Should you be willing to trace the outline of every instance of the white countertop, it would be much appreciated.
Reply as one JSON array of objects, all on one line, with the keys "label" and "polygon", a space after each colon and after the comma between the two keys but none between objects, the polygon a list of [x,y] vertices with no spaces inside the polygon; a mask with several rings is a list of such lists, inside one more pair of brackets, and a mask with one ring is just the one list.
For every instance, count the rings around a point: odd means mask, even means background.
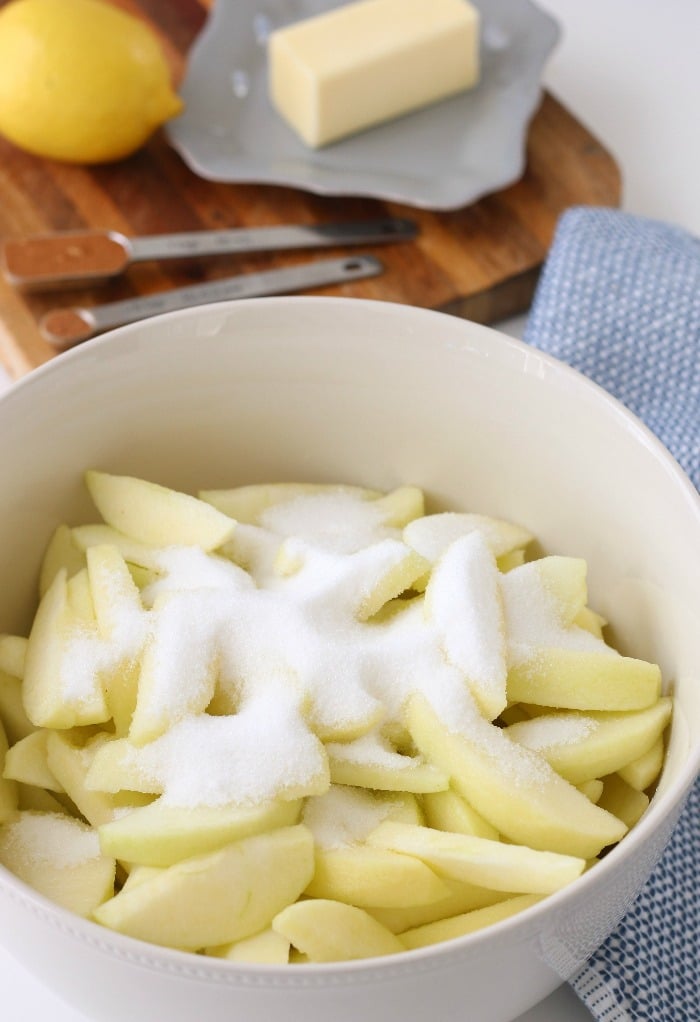
[{"label": "white countertop", "polygon": [[[674,223],[700,235],[700,134],[698,130],[698,102],[700,98],[700,67],[697,56],[697,42],[700,37],[700,2],[691,0],[539,0],[561,22],[564,36],[548,67],[545,82],[612,152],[623,171],[623,209]],[[87,1022],[83,1015],[62,1004],[0,948],[0,989],[2,993],[2,1017],[10,1022]],[[517,1022],[590,1022],[591,1017],[566,986],[520,1018]],[[502,325],[507,332],[519,336],[525,323],[522,317]],[[0,367],[0,393],[11,385],[8,376]]]}]

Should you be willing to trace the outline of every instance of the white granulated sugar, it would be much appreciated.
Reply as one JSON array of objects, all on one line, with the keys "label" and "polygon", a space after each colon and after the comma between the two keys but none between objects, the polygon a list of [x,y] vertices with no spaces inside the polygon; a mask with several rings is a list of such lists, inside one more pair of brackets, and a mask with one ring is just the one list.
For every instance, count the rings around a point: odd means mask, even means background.
[{"label": "white granulated sugar", "polygon": [[397,752],[379,730],[375,729],[348,743],[328,743],[326,747],[329,754],[334,760],[363,765],[387,768],[393,770],[409,770],[422,761],[418,758],[402,755]]},{"label": "white granulated sugar", "polygon": [[249,589],[253,587],[253,582],[249,575],[237,565],[222,557],[207,553],[197,547],[169,547],[158,551],[155,558],[156,568],[161,576],[143,590],[142,597],[147,605],[152,605],[160,593],[168,593],[174,590],[213,589]]},{"label": "white granulated sugar", "polygon": [[130,762],[148,779],[163,789],[161,804],[182,807],[198,806],[252,805],[277,797],[296,798],[327,783],[327,757],[322,745],[306,724],[296,694],[288,689],[284,679],[274,679],[251,695],[237,713],[229,716],[196,715],[185,718],[154,742],[131,751]]},{"label": "white granulated sugar", "polygon": [[260,517],[260,524],[265,528],[282,536],[299,538],[315,546],[338,553],[352,553],[386,538],[400,538],[400,531],[385,525],[382,509],[375,501],[364,499],[356,494],[337,492],[302,495],[267,508]]},{"label": "white granulated sugar", "polygon": [[[146,634],[132,738],[135,744],[125,743],[125,769],[139,771],[148,790],[163,791],[163,803],[183,807],[257,804],[279,796],[290,799],[321,794],[330,785],[326,739],[333,754],[394,769],[412,764],[381,737],[382,732],[401,733],[408,698],[418,691],[427,697],[450,732],[466,736],[515,783],[534,783],[541,777],[542,759],[512,741],[483,716],[483,703],[503,699],[505,680],[503,619],[498,575],[492,554],[478,530],[458,539],[445,555],[428,595],[397,601],[395,612],[377,620],[360,621],[368,602],[414,552],[384,526],[371,502],[343,495],[298,498],[265,513],[265,526],[239,526],[225,549],[226,558],[191,548],[165,548],[156,554],[158,577],[143,593],[145,626],[123,622],[136,647]],[[110,656],[126,653],[126,638],[103,648],[90,633],[78,648],[74,688],[93,682]],[[535,602],[535,634],[552,636],[552,615],[543,595],[528,584],[521,593],[514,584],[507,591],[515,632],[526,624],[522,603]],[[216,688],[229,695],[235,713],[214,715],[205,713]],[[344,520],[350,539],[339,545],[332,531]],[[299,533],[286,539],[271,528]],[[363,735],[352,743],[341,741],[348,734]]]},{"label": "white granulated sugar", "polygon": [[276,560],[283,538],[255,525],[239,522],[230,540],[220,548],[219,553],[233,561],[250,575],[257,585],[263,587],[274,582],[278,576],[275,567]]},{"label": "white granulated sugar", "polygon": [[23,812],[17,819],[10,822],[4,827],[4,840],[13,854],[33,864],[45,864],[58,868],[71,868],[101,857],[98,833],[85,824],[59,813]]},{"label": "white granulated sugar", "polygon": [[144,656],[138,694],[137,713],[141,721],[166,722],[166,726],[182,718],[186,713],[203,711],[213,697],[216,681],[216,665],[218,654],[218,633],[227,608],[219,592],[207,589],[183,590],[159,595],[152,612],[152,638]]},{"label": "white granulated sugar", "polygon": [[501,588],[508,643],[509,662],[515,664],[536,657],[539,650],[549,647],[588,652],[605,653],[612,656],[620,656],[617,652],[606,645],[604,641],[578,626],[565,626],[562,622],[556,600],[547,589],[536,561],[516,568],[501,577]]},{"label": "white granulated sugar", "polygon": [[577,714],[547,714],[521,723],[508,730],[514,740],[532,750],[545,750],[568,745],[575,745],[590,736],[598,728],[598,723],[595,719]]},{"label": "white granulated sugar", "polygon": [[323,849],[333,849],[360,844],[391,814],[394,804],[369,792],[342,786],[334,785],[324,795],[309,798],[304,807],[302,822],[311,830],[316,844]]},{"label": "white granulated sugar", "polygon": [[105,601],[103,624],[106,634],[99,634],[98,625],[73,619],[60,663],[58,682],[64,702],[78,706],[92,698],[102,685],[102,679],[137,660],[147,640],[149,628],[148,613],[142,608],[137,591],[124,591],[122,579],[117,576],[113,582],[103,574],[101,582],[109,595]]},{"label": "white granulated sugar", "polygon": [[498,573],[494,557],[480,533],[474,532],[453,541],[436,565],[427,588],[426,603],[448,660],[466,676],[485,714],[493,720],[506,706],[506,655],[505,634]]}]

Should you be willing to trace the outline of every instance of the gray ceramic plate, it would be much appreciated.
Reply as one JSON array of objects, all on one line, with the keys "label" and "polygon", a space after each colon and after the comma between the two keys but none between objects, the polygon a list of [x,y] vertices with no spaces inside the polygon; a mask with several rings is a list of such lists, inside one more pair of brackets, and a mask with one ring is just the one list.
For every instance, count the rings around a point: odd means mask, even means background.
[{"label": "gray ceramic plate", "polygon": [[272,108],[267,94],[266,39],[272,29],[341,5],[339,0],[219,0],[190,53],[187,75],[181,91],[186,111],[168,126],[169,139],[195,173],[209,180],[290,185],[318,194],[370,196],[435,210],[456,209],[517,180],[523,171],[528,124],[539,102],[542,69],[560,34],[556,22],[528,0],[474,0],[482,15],[482,80],[476,89],[315,151],[306,147]]}]

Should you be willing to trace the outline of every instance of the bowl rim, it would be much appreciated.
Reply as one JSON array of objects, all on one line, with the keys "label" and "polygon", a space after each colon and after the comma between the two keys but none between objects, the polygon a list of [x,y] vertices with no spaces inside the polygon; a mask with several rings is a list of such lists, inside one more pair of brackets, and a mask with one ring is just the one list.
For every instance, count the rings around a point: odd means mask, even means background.
[{"label": "bowl rim", "polygon": [[[635,853],[635,849],[667,818],[680,811],[700,770],[700,745],[699,741],[668,786],[653,798],[645,815],[610,853],[571,884],[516,915],[474,933],[392,956],[331,963],[306,963],[303,970],[290,969],[287,965],[237,963],[152,944],[121,934],[79,916],[47,899],[0,864],[0,887],[9,897],[62,933],[108,955],[161,972],[235,986],[304,987],[351,984],[361,976],[363,982],[382,982],[409,972],[430,972],[450,967],[467,954],[479,957],[488,954],[491,943],[514,931],[524,940],[540,929],[539,920],[570,899],[598,885]],[[700,531],[700,494],[675,458],[648,426],[607,390],[558,358],[493,328],[435,310],[369,299],[295,295],[219,302],[166,313],[111,330],[49,360],[18,381],[0,396],[0,407],[4,407],[45,378],[71,370],[69,366],[90,356],[117,350],[123,339],[149,333],[178,320],[226,319],[242,307],[324,308],[393,317],[435,324],[436,317],[460,325],[472,349],[485,356],[494,355],[519,359],[522,372],[541,376],[544,370],[549,380],[580,388],[637,437],[663,469],[695,514]],[[429,338],[433,349],[440,339]]]}]

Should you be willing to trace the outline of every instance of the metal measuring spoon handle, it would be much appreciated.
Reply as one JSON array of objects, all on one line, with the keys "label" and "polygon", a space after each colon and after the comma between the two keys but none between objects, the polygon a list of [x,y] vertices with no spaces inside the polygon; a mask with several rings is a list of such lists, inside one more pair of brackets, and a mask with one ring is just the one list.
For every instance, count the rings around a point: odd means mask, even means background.
[{"label": "metal measuring spoon handle", "polygon": [[208,303],[229,300],[282,294],[375,276],[383,271],[383,264],[372,256],[360,255],[350,257],[306,263],[292,267],[242,275],[218,281],[176,289],[143,297],[104,304],[92,308],[74,307],[53,309],[46,313],[40,321],[40,330],[47,341],[62,351],[90,338],[96,333],[158,314]]}]

